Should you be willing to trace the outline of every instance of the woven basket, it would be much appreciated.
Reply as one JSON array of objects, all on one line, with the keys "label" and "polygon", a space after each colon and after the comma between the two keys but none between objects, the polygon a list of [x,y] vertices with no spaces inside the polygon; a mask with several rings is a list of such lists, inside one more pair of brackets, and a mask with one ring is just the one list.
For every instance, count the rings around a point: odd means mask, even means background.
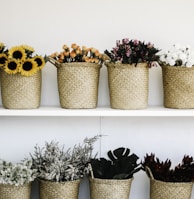
[{"label": "woven basket", "polygon": [[40,180],[40,199],[78,199],[78,195],[79,191],[80,180],[77,180],[65,182],[59,182],[61,183],[56,182],[52,182],[48,181]]},{"label": "woven basket", "polygon": [[150,182],[150,199],[191,199],[192,189],[193,183],[191,182],[165,182],[158,180],[154,179],[154,178],[149,168],[146,169],[148,169],[147,172],[149,172]]},{"label": "woven basket", "polygon": [[180,67],[181,66],[176,67],[168,66],[162,66],[163,81],[164,97],[164,107],[170,108],[185,109],[194,108],[194,67],[190,68]]},{"label": "woven basket", "polygon": [[93,199],[129,199],[131,185],[132,181],[132,177],[131,179],[118,180],[114,179],[103,179],[91,178],[89,179],[90,187],[90,198]]},{"label": "woven basket", "polygon": [[31,189],[31,183],[24,185],[21,186],[9,185],[0,184],[0,199],[30,199]]},{"label": "woven basket", "polygon": [[148,101],[148,67],[146,63],[140,63],[136,65],[138,66],[127,64],[117,64],[107,63],[108,75],[109,91],[111,108],[118,109],[143,109],[147,107]]},{"label": "woven basket", "polygon": [[35,75],[28,77],[23,76],[20,74],[11,75],[6,73],[4,70],[0,70],[0,74],[1,88],[2,103],[4,108],[13,109],[34,109],[40,107],[41,89],[41,71],[37,72]]},{"label": "woven basket", "polygon": [[59,64],[56,60],[50,59],[49,61],[56,66],[57,66],[57,70],[58,88],[59,94],[60,104],[62,108],[75,109],[85,109],[96,108],[98,99],[98,92],[99,76],[101,65],[93,63],[79,62],[65,63]]},{"label": "woven basket", "polygon": [[129,199],[131,185],[133,178],[127,179],[118,180],[116,179],[102,179],[94,178],[94,176],[91,164],[89,164],[91,176],[89,179],[90,193],[90,199]]}]

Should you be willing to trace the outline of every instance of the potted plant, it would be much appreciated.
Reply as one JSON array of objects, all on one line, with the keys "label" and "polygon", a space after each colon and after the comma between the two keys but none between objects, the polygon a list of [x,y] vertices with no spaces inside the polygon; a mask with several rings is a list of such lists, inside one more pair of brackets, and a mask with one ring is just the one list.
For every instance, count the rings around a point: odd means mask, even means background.
[{"label": "potted plant", "polygon": [[168,199],[189,199],[191,198],[192,186],[192,182],[194,178],[194,162],[193,157],[186,155],[183,157],[182,162],[172,168],[171,169],[172,162],[168,159],[164,161],[158,160],[160,159],[154,156],[156,155],[151,153],[150,155],[146,154],[142,163],[142,168],[147,174],[150,179],[150,198],[153,199]]},{"label": "potted plant", "polygon": [[52,141],[50,143],[46,142],[44,147],[35,146],[34,154],[31,154],[31,158],[33,163],[32,167],[37,170],[38,174],[38,178],[40,179],[40,199],[77,199],[78,197],[79,187],[80,181],[88,172],[88,168],[87,170],[89,160],[92,156],[93,146],[94,142],[97,140],[98,136],[91,138],[85,138],[82,145],[76,145],[71,149],[65,150],[64,146],[60,146],[58,142]]},{"label": "potted plant", "polygon": [[98,94],[98,89],[100,69],[105,58],[105,56],[99,52],[100,51],[94,48],[89,48],[85,46],[81,47],[76,44],[72,44],[70,48],[68,45],[63,45],[63,51],[59,53],[52,53],[49,57],[50,62],[54,64],[57,68],[58,89],[59,93],[60,104],[62,108],[96,108],[97,104]]},{"label": "potted plant", "polygon": [[7,49],[3,43],[0,43],[0,72],[2,103],[5,108],[14,109],[31,109],[40,107],[41,85],[41,69],[45,66],[45,61],[43,57],[38,55],[33,55],[35,49],[30,46],[26,45],[15,46]]},{"label": "potted plant", "polygon": [[176,44],[170,49],[165,51],[161,51],[158,55],[160,56],[160,60],[159,62],[162,68],[163,79],[164,101],[164,106],[168,108],[194,108],[194,66],[193,68],[194,62],[194,50],[189,46],[182,46],[178,44]]},{"label": "potted plant", "polygon": [[34,181],[37,176],[37,174],[36,169],[32,169],[32,162],[28,160],[29,161],[23,161],[19,163],[14,163],[6,161],[1,159],[0,162],[0,199],[16,199],[20,198],[25,199],[30,199],[31,189],[31,182]]},{"label": "potted plant", "polygon": [[141,169],[139,164],[137,162],[138,158],[136,154],[130,154],[130,150],[127,148],[119,147],[121,148],[118,148],[113,151],[108,151],[108,155],[109,159],[104,158],[96,159],[91,159],[91,177],[89,178],[90,184],[90,193],[91,199],[97,199],[101,198],[112,199],[128,199],[130,194],[130,189],[133,177],[133,174],[137,172]]},{"label": "potted plant", "polygon": [[155,65],[156,61],[158,61],[158,57],[156,54],[159,50],[155,48],[153,44],[144,42],[137,40],[129,40],[127,37],[121,40],[123,41],[118,40],[115,47],[111,51],[105,50],[105,54],[109,56],[110,60],[106,62],[106,64],[108,71],[108,79],[110,98],[110,103],[112,108],[121,109],[143,109],[147,107],[148,101],[148,68],[149,68]]}]

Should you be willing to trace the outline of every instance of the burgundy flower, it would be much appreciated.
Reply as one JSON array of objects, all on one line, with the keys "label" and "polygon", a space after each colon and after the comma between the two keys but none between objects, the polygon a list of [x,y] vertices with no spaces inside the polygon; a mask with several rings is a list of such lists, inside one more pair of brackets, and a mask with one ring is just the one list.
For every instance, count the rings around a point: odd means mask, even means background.
[{"label": "burgundy flower", "polygon": [[124,38],[123,40],[122,38],[122,43],[124,44],[128,44],[129,43],[129,39],[128,38]]}]

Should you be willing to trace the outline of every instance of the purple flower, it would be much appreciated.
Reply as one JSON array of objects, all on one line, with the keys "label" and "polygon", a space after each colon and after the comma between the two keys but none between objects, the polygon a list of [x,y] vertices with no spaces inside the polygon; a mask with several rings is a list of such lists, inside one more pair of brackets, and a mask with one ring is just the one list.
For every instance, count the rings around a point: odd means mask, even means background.
[{"label": "purple flower", "polygon": [[116,42],[116,46],[119,47],[120,45],[120,40],[117,40]]},{"label": "purple flower", "polygon": [[129,43],[129,39],[128,38],[124,38],[123,40],[122,38],[122,43],[124,44],[128,44]]},{"label": "purple flower", "polygon": [[130,49],[126,51],[126,56],[129,57],[130,57],[131,52]]},{"label": "purple flower", "polygon": [[133,40],[134,45],[138,45],[139,44],[139,40],[135,39],[136,40]]},{"label": "purple flower", "polygon": [[116,56],[117,54],[117,53],[119,49],[120,48],[117,47],[113,48],[113,52]]},{"label": "purple flower", "polygon": [[150,42],[148,42],[147,47],[149,48],[153,48],[155,46]]}]

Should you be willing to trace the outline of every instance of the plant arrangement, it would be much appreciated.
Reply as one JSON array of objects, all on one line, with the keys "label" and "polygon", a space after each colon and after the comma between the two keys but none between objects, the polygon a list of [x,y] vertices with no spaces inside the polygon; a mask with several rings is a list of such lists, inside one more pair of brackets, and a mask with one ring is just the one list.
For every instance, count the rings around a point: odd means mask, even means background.
[{"label": "plant arrangement", "polygon": [[162,65],[177,66],[190,68],[191,67],[194,65],[194,50],[192,50],[190,46],[182,46],[178,44],[175,44],[171,49],[164,51],[159,52],[158,54],[160,58],[159,59],[159,63]]},{"label": "plant arrangement", "polygon": [[109,158],[109,159],[102,158],[98,159],[91,159],[91,165],[93,173],[95,178],[106,179],[128,179],[133,177],[133,174],[137,172],[141,169],[140,164],[137,163],[138,157],[136,154],[130,154],[130,149],[121,147],[119,148],[118,148],[113,151],[109,150],[107,154]]},{"label": "plant arrangement", "polygon": [[56,182],[62,182],[71,181],[79,179],[82,179],[89,171],[88,167],[88,163],[92,157],[93,146],[94,142],[98,139],[98,136],[96,136],[92,138],[85,138],[82,144],[75,145],[72,149],[70,148],[67,150],[64,149],[64,146],[60,146],[58,142],[52,141],[50,143],[46,142],[44,147],[40,147],[36,145],[35,148],[34,154],[30,154],[32,161],[32,167],[37,170],[39,178],[45,180]]},{"label": "plant arrangement", "polygon": [[63,51],[59,52],[61,53],[56,52],[50,55],[49,57],[53,58],[60,63],[65,63],[78,62],[82,62],[93,63],[102,64],[107,58],[107,56],[103,54],[100,53],[99,50],[96,49],[92,47],[93,48],[89,48],[85,46],[80,47],[80,46],[74,43],[70,47],[66,45],[63,45]]},{"label": "plant arrangement", "polygon": [[150,67],[151,66],[156,64],[154,63],[158,61],[159,57],[157,54],[160,51],[156,48],[155,48],[153,44],[149,42],[147,43],[137,40],[130,40],[127,38],[125,38],[121,40],[122,41],[118,40],[116,42],[116,46],[112,48],[112,50],[111,51],[105,50],[104,54],[105,53],[109,57],[111,62],[116,63],[129,64],[133,64],[137,65],[139,63],[148,63]]},{"label": "plant arrangement", "polygon": [[42,56],[38,55],[34,55],[35,50],[34,49],[33,47],[26,45],[21,45],[12,47],[9,49],[7,49],[3,43],[0,43],[0,68],[2,68],[6,73],[10,74],[14,74],[19,73],[24,76],[31,76],[43,68],[45,64],[45,60]]},{"label": "plant arrangement", "polygon": [[34,181],[37,176],[37,172],[35,168],[34,170],[32,167],[32,161],[29,160],[23,161],[20,163],[16,163],[8,162],[4,160],[0,160],[0,184],[13,185],[18,186],[30,183],[30,182]]},{"label": "plant arrangement", "polygon": [[150,169],[153,175],[154,179],[166,182],[192,182],[194,178],[194,162],[193,157],[191,157],[187,155],[184,156],[181,163],[180,163],[173,168],[171,168],[172,163],[171,162],[168,158],[164,161],[158,160],[160,159],[154,156],[156,155],[151,153],[150,155],[146,154],[142,163],[142,168],[145,172],[147,167]]}]

